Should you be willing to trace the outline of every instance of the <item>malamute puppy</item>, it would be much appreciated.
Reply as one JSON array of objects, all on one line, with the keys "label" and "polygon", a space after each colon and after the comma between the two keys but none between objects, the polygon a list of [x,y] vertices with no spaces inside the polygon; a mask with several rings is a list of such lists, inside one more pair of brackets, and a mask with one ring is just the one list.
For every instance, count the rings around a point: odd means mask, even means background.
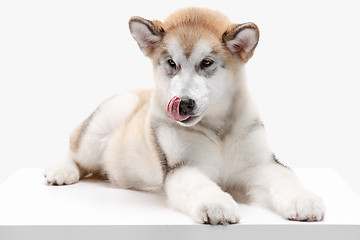
[{"label": "malamute puppy", "polygon": [[218,12],[199,8],[188,8],[177,11],[168,17],[164,22],[147,20],[140,17],[132,17],[129,22],[130,31],[143,53],[152,60],[156,84],[155,90],[137,90],[112,97],[104,102],[81,124],[71,134],[68,158],[44,172],[47,182],[55,185],[72,184],[90,173],[106,176],[111,182],[121,188],[158,192],[164,192],[171,206],[190,216],[198,223],[223,224],[239,223],[241,216],[236,202],[244,202],[258,205],[272,210],[286,219],[304,221],[321,221],[324,215],[324,206],[322,200],[311,192],[303,188],[291,170],[278,162],[268,144],[263,124],[259,117],[257,109],[248,91],[244,71],[245,64],[252,56],[259,40],[259,30],[255,23],[233,24],[223,15]]}]

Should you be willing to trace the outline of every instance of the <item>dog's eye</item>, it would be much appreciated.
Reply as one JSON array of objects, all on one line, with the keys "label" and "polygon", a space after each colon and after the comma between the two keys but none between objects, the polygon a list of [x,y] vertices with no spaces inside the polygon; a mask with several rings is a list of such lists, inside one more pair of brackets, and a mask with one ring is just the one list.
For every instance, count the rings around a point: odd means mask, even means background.
[{"label": "dog's eye", "polygon": [[210,67],[214,62],[214,61],[208,58],[206,58],[202,60],[200,64],[200,68],[203,69]]},{"label": "dog's eye", "polygon": [[171,68],[176,69],[177,66],[175,62],[171,59],[170,58],[167,62]]}]

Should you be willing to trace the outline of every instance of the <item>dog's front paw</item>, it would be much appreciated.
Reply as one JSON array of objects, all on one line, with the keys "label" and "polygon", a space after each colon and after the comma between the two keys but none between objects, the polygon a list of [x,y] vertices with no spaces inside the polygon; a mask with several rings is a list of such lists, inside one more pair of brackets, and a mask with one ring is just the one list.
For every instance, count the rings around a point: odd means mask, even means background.
[{"label": "dog's front paw", "polygon": [[325,209],[324,203],[323,203],[322,199],[313,193],[307,190],[302,190],[297,194],[292,197],[287,203],[283,203],[284,207],[281,213],[286,219],[294,221],[310,221],[308,222],[317,221],[322,221],[324,217]]},{"label": "dog's front paw", "polygon": [[44,178],[45,176],[46,182],[50,185],[65,185],[72,184],[78,182],[80,178],[80,174],[79,169],[74,162],[67,161],[65,162],[61,162],[57,164],[51,168],[47,169],[44,173]]},{"label": "dog's front paw", "polygon": [[214,225],[235,224],[240,222],[239,208],[237,204],[230,195],[224,193],[224,196],[219,197],[215,197],[211,199],[207,199],[202,202],[198,207],[195,216],[195,220],[200,223],[210,224]]}]

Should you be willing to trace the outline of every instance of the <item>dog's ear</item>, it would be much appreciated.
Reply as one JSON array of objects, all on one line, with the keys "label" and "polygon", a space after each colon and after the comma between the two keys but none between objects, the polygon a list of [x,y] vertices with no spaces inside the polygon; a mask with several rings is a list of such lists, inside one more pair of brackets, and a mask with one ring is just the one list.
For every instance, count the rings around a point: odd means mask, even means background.
[{"label": "dog's ear", "polygon": [[153,52],[160,44],[164,36],[165,32],[162,27],[162,23],[159,21],[151,21],[144,19],[140,17],[132,17],[129,21],[129,25],[130,31],[132,35],[137,42],[140,48],[146,56],[150,56]]},{"label": "dog's ear", "polygon": [[239,56],[240,60],[245,63],[251,58],[258,43],[259,37],[259,30],[257,26],[253,23],[246,23],[242,24],[234,24],[223,34],[222,38],[224,43],[231,53],[235,55]]}]

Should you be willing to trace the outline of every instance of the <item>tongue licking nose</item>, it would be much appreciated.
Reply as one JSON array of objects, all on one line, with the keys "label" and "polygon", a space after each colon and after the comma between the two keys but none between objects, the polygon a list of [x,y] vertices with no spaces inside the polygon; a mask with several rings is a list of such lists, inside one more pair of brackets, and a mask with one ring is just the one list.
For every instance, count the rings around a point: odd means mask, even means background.
[{"label": "tongue licking nose", "polygon": [[180,115],[180,113],[179,111],[181,99],[179,97],[175,96],[169,101],[167,108],[167,112],[170,117],[177,121],[183,121],[189,118],[191,116],[187,115]]}]

